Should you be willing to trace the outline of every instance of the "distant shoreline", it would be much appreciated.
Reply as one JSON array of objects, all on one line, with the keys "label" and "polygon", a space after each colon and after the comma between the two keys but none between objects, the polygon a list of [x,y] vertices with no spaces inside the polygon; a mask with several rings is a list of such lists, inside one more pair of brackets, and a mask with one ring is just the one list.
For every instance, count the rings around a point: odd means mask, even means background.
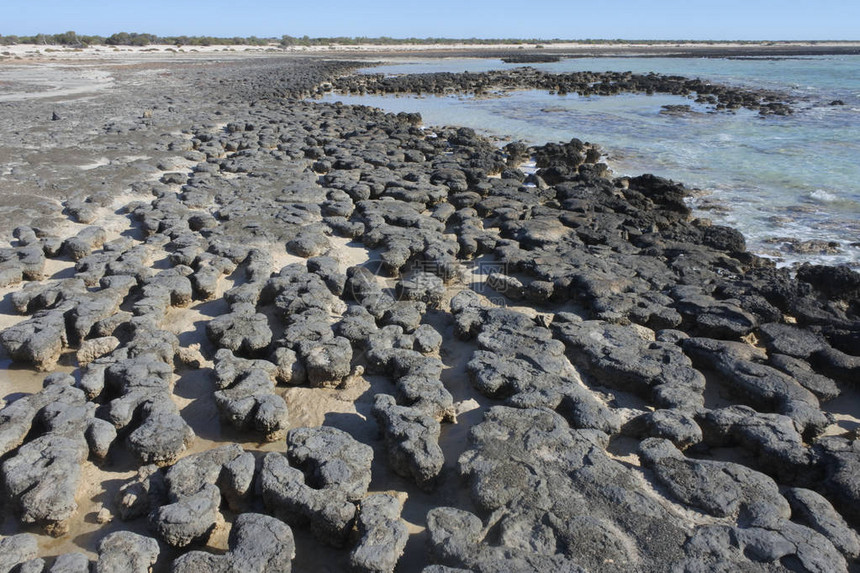
[{"label": "distant shoreline", "polygon": [[282,46],[276,43],[265,46],[231,45],[194,46],[157,45],[139,46],[115,46],[97,45],[80,48],[56,45],[19,44],[0,47],[0,64],[26,61],[109,60],[132,58],[146,60],[190,58],[194,59],[229,58],[250,56],[267,57],[282,55],[325,56],[333,57],[348,55],[352,57],[366,55],[380,57],[474,57],[497,58],[514,55],[534,54],[553,55],[570,58],[579,57],[780,57],[860,54],[860,41],[842,42],[713,42],[600,43],[494,44],[447,43],[443,44],[381,44],[306,46]]}]

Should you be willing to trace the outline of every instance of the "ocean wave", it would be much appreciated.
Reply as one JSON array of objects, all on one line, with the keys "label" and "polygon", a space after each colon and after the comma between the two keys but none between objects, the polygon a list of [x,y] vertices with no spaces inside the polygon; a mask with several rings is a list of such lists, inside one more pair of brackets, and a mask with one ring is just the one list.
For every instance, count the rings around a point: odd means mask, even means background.
[{"label": "ocean wave", "polygon": [[808,194],[810,199],[821,202],[828,203],[837,201],[839,198],[838,196],[830,192],[826,191],[822,189],[818,189]]}]

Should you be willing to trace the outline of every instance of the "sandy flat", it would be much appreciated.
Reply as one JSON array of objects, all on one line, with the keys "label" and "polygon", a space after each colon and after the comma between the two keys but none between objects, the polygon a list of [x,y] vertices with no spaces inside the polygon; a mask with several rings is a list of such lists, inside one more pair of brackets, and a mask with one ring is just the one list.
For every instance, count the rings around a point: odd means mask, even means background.
[{"label": "sandy flat", "polygon": [[464,42],[433,44],[372,44],[350,45],[337,44],[314,46],[285,46],[275,43],[264,46],[230,45],[196,46],[154,45],[142,46],[106,46],[102,45],[77,48],[55,45],[20,44],[0,47],[0,64],[24,60],[55,61],[83,61],[92,60],[145,62],[158,60],[173,61],[212,59],[231,59],[239,57],[261,57],[285,54],[318,55],[363,54],[389,54],[418,55],[423,52],[436,54],[472,52],[477,56],[492,54],[497,52],[520,53],[547,53],[567,55],[650,55],[686,53],[715,53],[760,55],[788,53],[857,53],[860,49],[860,42],[680,42],[655,42],[645,43],[564,42],[475,44]]}]

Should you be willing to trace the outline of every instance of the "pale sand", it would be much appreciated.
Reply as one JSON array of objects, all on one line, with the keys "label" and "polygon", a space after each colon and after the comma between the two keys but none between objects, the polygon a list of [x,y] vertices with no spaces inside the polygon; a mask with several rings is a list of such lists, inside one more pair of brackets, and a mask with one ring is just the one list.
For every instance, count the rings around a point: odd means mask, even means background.
[{"label": "pale sand", "polygon": [[76,65],[70,68],[68,64],[44,63],[36,66],[27,59],[25,65],[0,65],[0,86],[5,82],[12,83],[12,91],[0,90],[0,103],[66,96],[74,96],[92,93],[107,89],[114,81],[109,71],[88,66]]},{"label": "pale sand", "polygon": [[[394,384],[384,376],[356,376],[346,389],[317,389],[305,387],[279,388],[290,409],[290,427],[330,425],[343,429],[362,441],[376,446],[375,457],[384,456],[371,413],[373,396],[378,392],[394,392]],[[85,461],[81,488],[78,494],[79,509],[70,524],[71,533],[58,539],[37,533],[41,556],[52,556],[81,549],[91,558],[96,558],[95,543],[108,531],[127,528],[147,534],[146,521],[98,523],[97,515],[106,507],[110,510],[119,487],[135,475],[137,463],[126,455],[101,466]],[[212,362],[207,360],[197,369],[178,367],[173,389],[173,400],[198,437],[181,457],[228,443],[237,443],[247,450],[258,452],[285,452],[283,440],[269,443],[250,440],[248,435],[221,424],[213,397]],[[460,414],[469,418],[470,423],[463,426],[445,424],[441,442],[446,455],[446,465],[451,472],[466,444],[465,429],[478,422],[488,406],[478,406],[485,399],[473,391],[465,375],[464,366],[472,351],[448,335],[441,357],[450,367],[443,376],[454,392]],[[199,347],[205,356],[212,356],[216,350],[205,336],[205,323],[228,309],[222,296],[245,271],[239,269],[233,276],[221,278],[214,300],[197,302],[186,308],[170,308],[163,327],[176,334],[182,347]],[[370,491],[392,493],[405,502],[403,515],[416,544],[424,543],[422,523],[426,514],[437,502],[410,483],[377,466]],[[331,237],[330,255],[336,259],[342,272],[352,266],[367,263],[376,255],[362,245],[343,238]],[[7,369],[10,361],[5,360],[2,376],[8,396],[38,392],[45,374],[24,369]],[[131,229],[128,218],[115,212],[131,201],[152,198],[125,192],[110,207],[100,210],[98,223],[106,228],[110,240]],[[294,563],[309,570],[338,570],[334,557],[303,552],[301,548],[312,544],[299,544],[299,553]],[[19,284],[1,290],[0,328],[27,319],[24,315],[14,314],[8,294],[19,289]],[[261,245],[273,254],[273,273],[288,264],[304,263],[305,259],[287,253],[283,245]],[[225,550],[232,516],[227,515],[227,521],[219,525],[206,545],[216,551]],[[69,275],[75,264],[71,260],[48,259],[48,276]],[[69,222],[54,230],[62,237],[71,236],[86,225]],[[443,312],[428,314],[436,328],[450,330]],[[82,165],[81,169],[92,169],[107,164],[105,159],[98,159],[92,164]],[[68,364],[59,370],[74,371],[74,353],[68,353]],[[378,277],[382,287],[392,288],[394,283],[392,278]],[[179,163],[168,166],[173,170],[188,169],[191,163]],[[1,529],[11,531],[13,520],[8,520]],[[456,505],[468,504],[462,494]]]},{"label": "pale sand", "polygon": [[[145,522],[116,522],[105,525],[98,522],[96,517],[102,508],[113,504],[113,499],[121,485],[136,474],[138,464],[124,452],[120,459],[99,465],[87,459],[82,466],[82,476],[77,497],[79,508],[70,522],[70,534],[55,539],[34,529],[30,531],[38,538],[40,556],[52,556],[71,551],[83,551],[92,559],[96,559],[95,543],[111,530],[130,529],[142,534],[148,534]],[[7,399],[38,392],[47,373],[14,365],[0,346],[0,381],[2,388],[0,395],[0,408]],[[111,206],[98,209],[97,224],[106,229],[108,241],[116,239],[131,228],[128,218],[115,212],[133,200],[152,199],[149,195],[139,195],[128,190],[116,196]],[[22,284],[0,288],[0,330],[27,319],[28,315],[17,314],[11,303],[11,293],[18,291]],[[66,257],[48,258],[45,265],[46,282],[73,276],[74,262]],[[61,225],[52,229],[52,233],[63,238],[74,236],[79,230],[89,226],[67,220]],[[71,373],[77,369],[75,350],[67,350],[53,371]],[[0,534],[13,533],[18,528],[14,518],[7,518],[0,526]],[[58,204],[58,212],[63,207]]]},{"label": "pale sand", "polygon": [[645,44],[629,43],[571,42],[473,44],[466,42],[431,44],[378,44],[348,45],[336,44],[316,46],[283,46],[275,42],[262,46],[235,45],[183,46],[156,44],[145,46],[112,46],[100,45],[78,48],[55,45],[20,44],[0,47],[0,62],[10,62],[22,59],[35,60],[81,60],[140,61],[197,59],[270,56],[280,54],[324,55],[329,54],[372,54],[399,52],[420,55],[421,51],[435,53],[472,51],[476,54],[505,51],[516,53],[521,51],[554,52],[578,52],[625,55],[632,54],[643,55],[681,50],[688,51],[799,49],[840,49],[860,47],[860,42],[852,41],[818,42],[797,41],[791,42],[688,42],[657,41]]}]

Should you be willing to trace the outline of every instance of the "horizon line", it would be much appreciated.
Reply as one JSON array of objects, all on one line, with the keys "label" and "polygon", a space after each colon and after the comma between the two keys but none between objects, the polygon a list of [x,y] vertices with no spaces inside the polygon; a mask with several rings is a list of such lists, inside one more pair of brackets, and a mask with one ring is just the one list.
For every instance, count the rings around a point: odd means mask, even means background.
[{"label": "horizon line", "polygon": [[[316,36],[284,34],[280,36],[233,35],[181,34],[160,35],[147,32],[133,32],[119,31],[108,35],[80,33],[72,30],[53,33],[40,32],[35,34],[13,34],[0,33],[0,38],[33,39],[42,36],[53,38],[70,34],[83,38],[107,40],[114,36],[124,34],[136,37],[150,37],[156,40],[175,40],[180,38],[195,39],[232,40],[266,40],[274,42],[280,42],[287,38],[298,41],[327,41],[332,43],[345,40],[361,43],[370,43],[374,40],[385,40],[388,44],[395,41],[412,42],[429,42],[439,40],[467,43],[472,42],[481,42],[560,43],[587,43],[608,42],[651,43],[655,42],[678,43],[728,43],[732,42],[755,43],[787,43],[804,42],[825,43],[860,42],[860,39],[815,39],[811,38],[773,39],[724,38],[718,39],[666,38],[556,38],[499,37],[411,36],[400,37],[383,35],[379,36]],[[22,43],[37,43],[35,42],[18,42]]]}]

